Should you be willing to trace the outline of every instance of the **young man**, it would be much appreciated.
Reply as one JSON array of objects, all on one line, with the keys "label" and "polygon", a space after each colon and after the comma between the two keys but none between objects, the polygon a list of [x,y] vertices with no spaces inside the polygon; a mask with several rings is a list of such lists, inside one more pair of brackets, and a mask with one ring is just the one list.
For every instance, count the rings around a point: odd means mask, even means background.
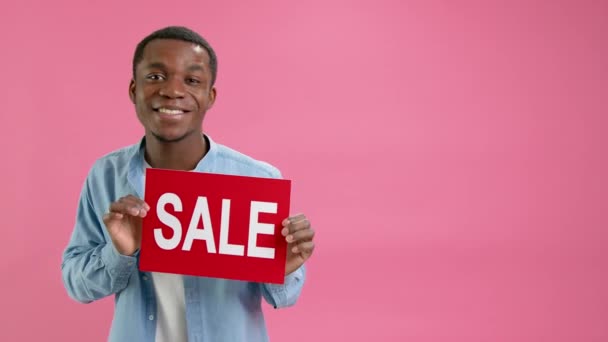
[{"label": "young man", "polygon": [[285,284],[281,285],[156,273],[140,272],[137,265],[141,238],[141,223],[150,208],[143,200],[145,167],[273,178],[282,176],[275,167],[247,156],[215,142],[203,131],[202,124],[206,111],[212,107],[216,96],[215,82],[217,67],[216,55],[208,43],[198,34],[184,27],[167,27],[151,34],[138,44],[133,58],[133,78],[129,87],[129,94],[146,135],[136,144],[113,152],[97,160],[87,177],[81,194],[74,231],[63,255],[62,270],[64,284],[70,297],[82,303],[87,303],[115,294],[115,311],[109,341],[203,341],[208,342],[231,341],[268,341],[261,305],[262,298],[276,308],[292,306],[300,295],[305,278],[304,262],[312,255],[314,233],[307,218],[301,214],[284,219],[282,233],[288,244]]}]

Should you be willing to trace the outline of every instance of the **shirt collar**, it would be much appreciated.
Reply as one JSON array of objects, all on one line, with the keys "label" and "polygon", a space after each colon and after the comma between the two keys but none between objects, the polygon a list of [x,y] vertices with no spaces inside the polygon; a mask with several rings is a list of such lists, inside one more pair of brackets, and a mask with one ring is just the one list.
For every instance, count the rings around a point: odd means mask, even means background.
[{"label": "shirt collar", "polygon": [[[144,188],[144,170],[145,136],[140,139],[138,144],[134,145],[133,150],[133,155],[130,159],[128,167],[128,171],[127,178],[128,182],[139,198],[143,198]],[[199,161],[194,170],[198,172],[213,172],[218,151],[218,146],[210,136],[203,133],[202,138],[207,140],[209,148],[205,156]]]}]

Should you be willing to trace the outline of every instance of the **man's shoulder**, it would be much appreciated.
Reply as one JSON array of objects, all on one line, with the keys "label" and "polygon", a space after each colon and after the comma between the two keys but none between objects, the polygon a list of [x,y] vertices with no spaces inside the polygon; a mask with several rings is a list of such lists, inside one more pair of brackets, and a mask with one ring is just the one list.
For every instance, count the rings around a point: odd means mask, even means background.
[{"label": "man's shoulder", "polygon": [[224,172],[257,177],[274,178],[282,178],[280,170],[275,166],[265,161],[253,158],[253,157],[225,145],[215,143],[217,150],[216,154],[218,165]]},{"label": "man's shoulder", "polygon": [[98,171],[112,169],[119,169],[127,167],[131,159],[137,151],[141,144],[137,143],[130,145],[121,147],[113,150],[97,158],[93,164],[92,171]]},{"label": "man's shoulder", "polygon": [[135,144],[115,149],[97,158],[89,169],[85,182],[85,189],[87,189],[89,198],[94,206],[101,208],[106,206],[110,201],[125,195],[131,191],[127,185],[127,181],[129,170],[129,165],[140,144]]}]

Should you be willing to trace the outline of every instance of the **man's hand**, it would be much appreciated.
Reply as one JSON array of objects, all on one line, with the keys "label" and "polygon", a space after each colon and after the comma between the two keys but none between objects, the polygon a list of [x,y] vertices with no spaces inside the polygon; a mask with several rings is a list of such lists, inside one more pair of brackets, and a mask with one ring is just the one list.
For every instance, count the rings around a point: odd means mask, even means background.
[{"label": "man's hand", "polygon": [[118,252],[123,255],[130,256],[134,254],[141,246],[142,224],[142,218],[145,217],[150,208],[144,201],[132,195],[128,195],[119,199],[118,201],[111,203],[108,213],[104,215],[103,220],[113,243]]},{"label": "man's hand", "polygon": [[313,240],[315,234],[311,227],[309,220],[302,214],[286,218],[282,223],[283,227],[282,231],[282,235],[286,237],[287,244],[286,275],[288,275],[298,269],[312,254],[315,246]]}]

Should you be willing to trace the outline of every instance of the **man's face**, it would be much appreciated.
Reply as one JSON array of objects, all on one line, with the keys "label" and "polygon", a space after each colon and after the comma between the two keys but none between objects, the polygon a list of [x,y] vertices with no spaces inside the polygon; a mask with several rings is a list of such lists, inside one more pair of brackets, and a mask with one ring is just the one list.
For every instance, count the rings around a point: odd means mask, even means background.
[{"label": "man's face", "polygon": [[193,134],[200,134],[202,127],[202,122],[206,112],[213,104],[216,93],[215,88],[211,86],[211,72],[208,54],[205,49],[195,44],[178,40],[158,39],[148,43],[144,50],[143,58],[136,67],[135,79],[131,81],[129,89],[130,97],[136,108],[137,115],[145,130],[161,141],[166,142],[177,142]]}]

